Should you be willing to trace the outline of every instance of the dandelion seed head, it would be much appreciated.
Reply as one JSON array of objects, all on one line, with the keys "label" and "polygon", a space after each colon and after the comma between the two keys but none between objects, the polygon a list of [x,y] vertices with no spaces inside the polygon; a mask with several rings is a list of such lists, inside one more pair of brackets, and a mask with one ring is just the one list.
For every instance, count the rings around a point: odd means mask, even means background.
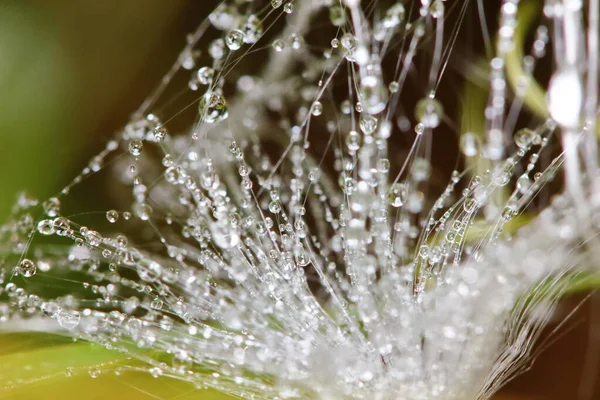
[{"label": "dandelion seed head", "polygon": [[[523,48],[518,1],[505,0],[500,10],[497,47],[477,77],[462,71],[466,84],[483,80],[482,101],[463,114],[477,114],[478,126],[454,126],[454,105],[438,89],[463,66],[456,38],[464,21],[469,2],[424,1],[367,6],[356,0],[288,2],[275,0],[247,2],[223,1],[190,36],[170,72],[115,137],[59,195],[41,203],[21,196],[11,221],[0,228],[5,264],[0,280],[9,307],[0,309],[7,330],[24,320],[42,330],[68,335],[120,351],[142,361],[152,377],[170,376],[247,398],[465,399],[488,398],[523,365],[532,343],[570,277],[587,271],[600,260],[592,247],[597,210],[595,165],[589,165],[555,137],[579,135],[595,145],[594,132],[580,132],[584,101],[596,101],[584,88],[588,78],[576,68],[585,39],[579,30],[550,40],[548,26],[570,27],[582,12],[578,6],[561,13],[544,7],[547,19],[537,27],[525,27],[536,34],[531,52]],[[115,190],[130,195],[89,223],[68,211],[62,201],[95,173],[105,174]],[[547,93],[549,117],[527,109],[534,67],[550,47],[575,52],[556,68]],[[456,156],[465,158],[445,177],[434,154],[440,135],[456,133]],[[184,90],[192,101],[170,114],[160,107],[172,100],[166,88],[178,83],[173,74],[185,75]],[[528,77],[512,81],[515,47],[521,52]],[[76,283],[48,293],[38,287],[54,277]],[[565,193],[551,192],[548,187],[564,169],[567,180]],[[510,226],[532,211],[536,218],[517,232]],[[551,203],[531,204],[542,191],[555,194]],[[407,102],[405,96],[417,82],[422,91]],[[177,126],[193,110],[187,129]],[[457,26],[450,34],[443,26],[451,21]],[[397,141],[408,143],[408,150],[398,151]],[[521,114],[535,121],[522,127]]]}]

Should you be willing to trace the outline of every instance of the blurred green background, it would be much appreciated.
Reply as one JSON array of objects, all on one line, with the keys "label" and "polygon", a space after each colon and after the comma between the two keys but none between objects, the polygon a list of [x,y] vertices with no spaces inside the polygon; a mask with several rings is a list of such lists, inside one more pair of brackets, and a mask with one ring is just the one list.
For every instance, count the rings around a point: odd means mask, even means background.
[{"label": "blurred green background", "polygon": [[[184,44],[186,35],[218,4],[218,0],[52,0],[14,1],[0,0],[0,217],[5,218],[14,202],[16,193],[24,189],[41,199],[54,195],[72,179],[113,133],[125,124],[128,118],[167,70]],[[538,360],[533,369],[510,384],[502,399],[576,399],[586,364],[599,358],[595,353],[586,359],[586,350],[590,349],[590,324],[598,324],[588,316],[597,312],[596,301],[587,301],[575,316],[572,328],[556,338]],[[224,398],[212,392],[198,391],[191,386],[165,379],[154,379],[148,374],[102,375],[92,380],[87,373],[65,379],[62,373],[57,378],[28,384],[0,394],[0,399],[103,399],[109,396],[119,399],[211,399]],[[36,336],[5,336],[0,337],[0,371],[16,370],[53,371],[49,356],[60,365],[72,365],[78,355],[65,351],[72,343],[41,347],[60,349],[54,353],[36,353],[36,348],[47,339]],[[564,302],[560,309],[564,317],[582,298]],[[587,380],[598,381],[597,364]]]}]

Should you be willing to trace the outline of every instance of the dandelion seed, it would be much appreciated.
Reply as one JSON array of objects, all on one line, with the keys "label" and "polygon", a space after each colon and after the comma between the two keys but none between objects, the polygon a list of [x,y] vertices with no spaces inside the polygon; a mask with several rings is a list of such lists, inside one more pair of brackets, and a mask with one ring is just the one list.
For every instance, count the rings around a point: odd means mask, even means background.
[{"label": "dandelion seed", "polygon": [[[472,51],[456,50],[465,12],[441,0],[384,3],[264,0],[261,7],[241,1],[222,1],[188,43],[157,92],[61,194],[41,203],[21,197],[11,220],[0,229],[4,274],[0,275],[0,287],[6,296],[6,320],[31,320],[32,330],[54,331],[125,352],[154,378],[173,377],[247,398],[487,399],[523,365],[543,322],[538,315],[550,316],[558,296],[568,288],[568,278],[579,273],[597,273],[596,234],[598,184],[594,122],[597,104],[595,50],[586,42],[598,32],[582,22],[586,12],[580,7],[544,10],[558,35],[547,35],[552,26],[522,24],[523,10],[516,0],[504,0],[498,19],[498,49],[490,49],[486,65],[463,59]],[[69,212],[63,198],[93,172],[106,175],[112,185],[132,192],[95,222]],[[557,60],[547,94],[548,110],[539,98],[534,66],[550,47]],[[181,84],[198,103],[194,116],[168,111],[179,98],[171,87]],[[454,103],[470,105],[456,122],[451,91],[464,82],[467,94]],[[525,210],[537,215],[516,234],[509,229]],[[550,185],[564,170],[566,190],[562,194]],[[442,170],[440,155],[451,156],[455,171]],[[534,202],[540,192],[554,195],[552,203]],[[529,55],[523,45],[530,32],[534,42]],[[55,286],[54,282],[77,283],[77,290]],[[46,249],[48,236],[57,242]],[[103,372],[92,367],[91,378]],[[452,33],[443,26],[453,21]]]}]

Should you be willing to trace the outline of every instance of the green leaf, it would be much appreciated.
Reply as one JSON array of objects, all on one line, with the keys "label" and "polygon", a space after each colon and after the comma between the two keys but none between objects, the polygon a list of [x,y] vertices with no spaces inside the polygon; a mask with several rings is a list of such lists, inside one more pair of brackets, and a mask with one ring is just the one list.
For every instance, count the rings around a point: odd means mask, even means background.
[{"label": "green leaf", "polygon": [[3,399],[13,399],[17,400],[41,398],[45,400],[92,399],[170,399],[227,400],[231,397],[213,390],[197,389],[192,384],[168,377],[155,378],[147,372],[122,370],[124,366],[130,366],[138,364],[125,354],[90,343],[78,342],[52,335],[34,334],[0,334],[0,390]]}]

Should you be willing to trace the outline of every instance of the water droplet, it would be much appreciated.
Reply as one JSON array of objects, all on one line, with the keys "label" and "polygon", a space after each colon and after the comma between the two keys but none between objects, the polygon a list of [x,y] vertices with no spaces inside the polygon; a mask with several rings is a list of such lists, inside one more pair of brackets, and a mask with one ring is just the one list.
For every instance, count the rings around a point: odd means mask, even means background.
[{"label": "water droplet", "polygon": [[90,246],[95,247],[99,246],[102,242],[102,237],[97,231],[89,230],[85,236],[87,242]]},{"label": "water droplet", "polygon": [[530,179],[528,175],[527,174],[523,174],[518,178],[517,183],[517,188],[522,194],[526,193],[529,188],[530,188],[532,184]]},{"label": "water droplet", "polygon": [[380,173],[385,173],[389,172],[390,167],[390,163],[389,159],[385,158],[380,158],[382,159],[379,159],[377,164],[377,168]]},{"label": "water droplet", "polygon": [[523,149],[527,149],[532,143],[536,134],[535,132],[528,128],[524,128],[516,132],[513,138],[515,143],[519,148]]},{"label": "water droplet", "polygon": [[402,206],[406,201],[408,197],[408,188],[406,184],[400,183],[396,183],[390,186],[388,193],[388,201],[390,205],[397,208]]},{"label": "water droplet", "polygon": [[444,5],[442,1],[443,0],[435,0],[433,4],[431,6],[429,10],[430,15],[434,18],[439,18],[443,17],[444,13]]},{"label": "water droplet", "polygon": [[209,46],[209,53],[211,57],[215,60],[218,60],[224,57],[225,53],[225,47],[226,49],[225,41],[222,39],[215,39]]},{"label": "water droplet", "polygon": [[132,155],[137,157],[141,154],[143,145],[142,141],[138,140],[131,140],[129,144],[129,151]]},{"label": "water droplet", "polygon": [[79,325],[81,317],[80,313],[76,311],[66,310],[60,309],[57,314],[57,320],[60,326],[68,330],[73,330]]},{"label": "water droplet", "polygon": [[157,141],[161,141],[165,139],[167,132],[166,128],[165,128],[161,126],[155,128],[153,132],[154,132],[154,139]]},{"label": "water droplet", "polygon": [[285,43],[284,41],[280,39],[277,39],[273,41],[272,45],[273,47],[277,52],[281,52],[285,47]]},{"label": "water droplet", "polygon": [[212,84],[215,72],[214,69],[205,66],[199,69],[196,74],[198,82],[202,84],[203,85],[208,85]]},{"label": "water droplet", "polygon": [[473,132],[467,132],[460,136],[460,148],[463,154],[468,157],[473,157],[477,155],[479,151],[479,138]]},{"label": "water droplet", "polygon": [[424,127],[429,128],[434,128],[438,126],[441,122],[443,115],[443,108],[440,102],[434,98],[427,97],[420,100],[417,104],[415,108],[415,116],[418,121],[423,124]]},{"label": "water droplet", "polygon": [[293,3],[289,2],[284,5],[284,12],[288,14],[290,14],[292,13],[294,8]]},{"label": "water droplet", "polygon": [[283,0],[271,0],[271,7],[275,9],[279,7],[283,4]]},{"label": "water droplet", "polygon": [[154,299],[151,303],[151,308],[158,310],[162,309],[163,305],[163,301],[162,300],[158,298],[154,298]]},{"label": "water droplet", "polygon": [[133,207],[133,211],[135,215],[139,218],[144,221],[149,219],[153,211],[152,207],[149,205],[145,203],[135,203]]},{"label": "water droplet", "polygon": [[37,268],[35,263],[31,260],[27,259],[23,259],[19,264],[17,268],[17,272],[21,275],[25,277],[29,277],[33,276],[36,272]]},{"label": "water droplet", "polygon": [[106,214],[106,218],[110,223],[114,223],[118,220],[119,214],[116,210],[108,210]]},{"label": "water droplet", "polygon": [[361,142],[361,138],[357,131],[350,131],[346,138],[346,144],[350,152],[356,152],[360,147]]},{"label": "water droplet", "polygon": [[279,201],[278,200],[274,200],[270,202],[268,207],[270,212],[276,214],[278,214],[281,210],[281,205]]},{"label": "water droplet", "polygon": [[233,51],[237,50],[241,47],[244,42],[244,34],[242,31],[238,30],[232,30],[226,35],[225,39],[225,43],[229,49]]},{"label": "water droplet", "polygon": [[204,95],[201,99],[199,103],[199,112],[204,121],[208,123],[217,123],[224,120],[228,117],[228,108],[227,103],[224,97],[219,94],[213,92],[209,92]]},{"label": "water droplet", "polygon": [[348,51],[353,51],[356,47],[356,38],[351,33],[347,33],[343,35],[341,39],[341,43],[342,47]]},{"label": "water droplet", "polygon": [[117,247],[121,249],[124,249],[127,245],[128,244],[128,240],[126,236],[122,235],[118,235],[115,239]]},{"label": "water droplet", "polygon": [[352,178],[348,177],[343,180],[344,184],[343,188],[345,193],[348,195],[351,195],[356,189],[356,181]]},{"label": "water droplet", "polygon": [[417,135],[422,135],[424,131],[425,127],[423,123],[420,122],[416,124],[414,130]]},{"label": "water droplet", "polygon": [[55,227],[54,229],[53,221],[48,219],[47,219],[39,221],[37,228],[37,229],[39,233],[46,236],[51,235],[55,233]]},{"label": "water droplet", "polygon": [[366,114],[362,114],[360,118],[359,125],[361,129],[361,130],[364,134],[369,135],[373,133],[376,129],[378,124],[377,118],[371,115]]},{"label": "water droplet", "polygon": [[40,310],[47,316],[51,318],[55,318],[60,308],[59,307],[56,302],[43,302],[40,306]]},{"label": "water droplet", "polygon": [[411,171],[411,175],[415,181],[421,182],[426,180],[429,178],[431,170],[431,166],[428,160],[419,157],[414,160]]},{"label": "water droplet", "polygon": [[252,14],[246,20],[243,24],[241,29],[244,35],[244,42],[250,44],[256,43],[259,40],[263,33],[263,26],[261,20],[257,16]]},{"label": "water droplet", "polygon": [[321,115],[323,110],[323,106],[321,102],[317,101],[315,101],[312,105],[311,109],[311,113],[313,116],[317,116]]},{"label": "water droplet", "polygon": [[43,203],[43,207],[46,214],[50,217],[55,217],[59,214],[60,210],[60,201],[57,197],[52,197]]},{"label": "water droplet", "polygon": [[346,22],[346,17],[345,12],[343,8],[339,6],[331,6],[329,9],[329,16],[330,20],[333,25],[338,27],[343,26]]},{"label": "water droplet", "polygon": [[62,217],[58,217],[53,220],[53,226],[57,235],[61,236],[65,236],[69,233],[70,229],[70,223],[67,219]]}]

